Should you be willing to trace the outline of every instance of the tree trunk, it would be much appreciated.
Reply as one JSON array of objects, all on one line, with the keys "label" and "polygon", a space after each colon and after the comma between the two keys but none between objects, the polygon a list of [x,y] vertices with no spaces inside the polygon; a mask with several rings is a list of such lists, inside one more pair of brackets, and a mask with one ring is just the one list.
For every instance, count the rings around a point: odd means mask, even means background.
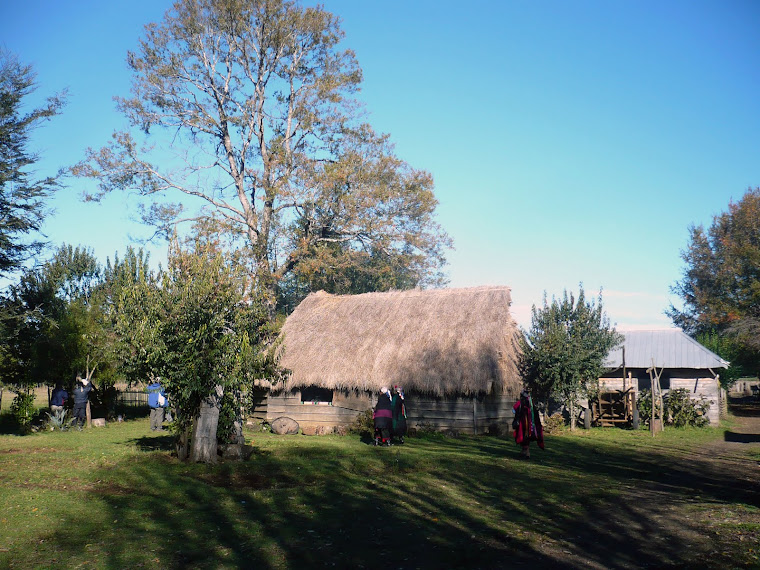
[{"label": "tree trunk", "polygon": [[179,436],[176,442],[176,449],[178,458],[180,461],[184,461],[188,459],[189,455],[189,444],[190,438],[191,428],[186,428]]},{"label": "tree trunk", "polygon": [[236,389],[234,392],[234,401],[240,404],[236,406],[236,412],[235,419],[233,423],[233,432],[231,440],[231,443],[241,445],[245,444],[245,438],[243,433],[244,419],[244,409],[242,403],[242,395],[240,390]]},{"label": "tree trunk", "polygon": [[213,393],[204,399],[201,405],[198,418],[195,423],[191,444],[190,460],[194,462],[213,463],[217,462],[217,431],[223,387],[217,384]]},{"label": "tree trunk", "polygon": [[91,427],[92,416],[91,415],[91,406],[89,401],[88,399],[86,406],[86,427],[89,428]]},{"label": "tree trunk", "polygon": [[575,401],[574,399],[570,401],[570,427],[571,431],[575,430],[576,428],[576,408]]}]

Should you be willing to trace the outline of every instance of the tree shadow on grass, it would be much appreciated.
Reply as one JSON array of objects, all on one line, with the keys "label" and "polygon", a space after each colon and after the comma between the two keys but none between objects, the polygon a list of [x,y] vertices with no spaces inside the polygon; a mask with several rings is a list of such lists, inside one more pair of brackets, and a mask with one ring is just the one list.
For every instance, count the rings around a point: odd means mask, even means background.
[{"label": "tree shadow on grass", "polygon": [[724,439],[726,442],[747,443],[755,443],[760,442],[760,434],[754,434],[738,433],[730,431],[726,431],[724,435]]},{"label": "tree shadow on grass", "polygon": [[160,432],[162,435],[156,435],[146,436],[129,440],[125,444],[135,446],[142,451],[170,451],[174,450],[174,445],[175,437],[169,432]]},{"label": "tree shadow on grass", "polygon": [[[98,567],[217,568],[474,568],[673,567],[697,560],[714,546],[711,537],[688,538],[700,529],[688,520],[679,520],[680,530],[663,524],[662,517],[673,517],[669,504],[656,502],[666,492],[671,502],[687,502],[698,493],[705,502],[731,501],[758,504],[758,491],[736,485],[726,490],[724,477],[696,457],[649,453],[570,438],[547,438],[547,452],[536,451],[531,462],[518,462],[515,444],[498,438],[410,439],[404,446],[381,448],[331,446],[328,439],[308,438],[294,447],[259,455],[245,463],[223,463],[212,467],[179,463],[167,454],[142,457],[98,470],[87,499],[101,504],[92,517],[69,515],[40,544],[50,558],[83,564],[93,543],[106,544],[107,559],[96,562]],[[170,435],[136,439],[139,448],[156,452],[154,444],[171,445]],[[578,474],[591,475],[598,485],[591,486]]]}]

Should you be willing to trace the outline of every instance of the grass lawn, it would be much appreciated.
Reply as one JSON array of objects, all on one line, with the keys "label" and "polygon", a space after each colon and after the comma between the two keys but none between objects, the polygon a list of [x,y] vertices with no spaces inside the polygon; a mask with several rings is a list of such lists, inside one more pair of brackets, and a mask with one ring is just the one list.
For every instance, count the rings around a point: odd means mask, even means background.
[{"label": "grass lawn", "polygon": [[[531,462],[519,461],[517,447],[508,439],[491,437],[448,438],[434,434],[408,439],[405,445],[379,449],[353,436],[279,436],[251,431],[247,433],[256,450],[250,461],[209,466],[178,463],[171,455],[172,435],[150,432],[147,418],[80,431],[43,432],[27,436],[0,435],[0,567],[17,568],[296,568],[529,568],[575,566],[580,559],[606,567],[630,567],[661,564],[725,568],[757,565],[757,545],[739,544],[735,533],[758,539],[757,491],[742,493],[740,484],[729,491],[692,450],[724,436],[724,429],[667,430],[654,440],[649,433],[604,428],[547,437],[547,451],[534,450]],[[646,501],[666,495],[672,519],[689,527],[685,534],[661,518],[664,507],[658,502],[650,513]]]}]

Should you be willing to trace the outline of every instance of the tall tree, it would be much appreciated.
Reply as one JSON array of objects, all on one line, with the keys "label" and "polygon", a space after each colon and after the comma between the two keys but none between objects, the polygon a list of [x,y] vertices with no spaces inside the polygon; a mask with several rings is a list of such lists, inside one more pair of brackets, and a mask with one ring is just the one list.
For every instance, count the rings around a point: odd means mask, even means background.
[{"label": "tall tree", "polygon": [[41,250],[44,245],[37,234],[46,213],[45,199],[60,186],[57,177],[48,177],[37,181],[30,169],[38,160],[38,155],[28,149],[32,131],[46,120],[58,114],[64,104],[65,93],[49,97],[44,106],[24,112],[24,102],[35,89],[35,74],[30,66],[21,64],[15,56],[0,48],[0,277],[20,269],[26,260]]},{"label": "tall tree", "polygon": [[683,277],[672,289],[683,301],[682,309],[671,306],[667,312],[675,324],[693,336],[712,333],[729,337],[735,351],[735,362],[756,375],[760,374],[760,188],[749,188],[738,203],[730,202],[727,210],[714,217],[711,225],[706,231],[702,225],[690,227],[690,239],[687,249],[682,252],[685,268]]},{"label": "tall tree", "polygon": [[615,331],[603,310],[601,292],[596,302],[586,300],[582,285],[577,297],[565,291],[561,300],[552,297],[551,305],[544,295],[543,308],[532,307],[531,329],[521,338],[521,357],[519,368],[525,384],[531,388],[539,399],[557,398],[570,409],[571,427],[575,427],[575,410],[578,400],[593,394],[598,386],[598,380],[604,370],[603,363],[610,350],[622,342],[623,337]]},{"label": "tall tree", "polygon": [[129,132],[115,133],[111,145],[90,154],[73,172],[99,180],[99,191],[90,197],[96,199],[113,190],[134,190],[148,199],[143,208],[144,220],[169,236],[179,221],[215,220],[219,228],[228,231],[238,246],[247,248],[250,261],[248,291],[261,290],[272,315],[279,282],[290,275],[310,273],[303,265],[315,263],[315,251],[331,244],[341,245],[330,252],[348,263],[360,253],[380,254],[396,263],[406,263],[415,284],[439,283],[449,238],[434,220],[436,204],[431,174],[413,168],[395,156],[387,135],[377,135],[362,119],[355,97],[363,75],[352,51],[338,48],[343,35],[338,18],[319,7],[303,7],[291,0],[178,0],[161,23],[148,25],[139,52],[127,55],[133,75],[133,97],[119,99],[119,107],[134,128]]}]

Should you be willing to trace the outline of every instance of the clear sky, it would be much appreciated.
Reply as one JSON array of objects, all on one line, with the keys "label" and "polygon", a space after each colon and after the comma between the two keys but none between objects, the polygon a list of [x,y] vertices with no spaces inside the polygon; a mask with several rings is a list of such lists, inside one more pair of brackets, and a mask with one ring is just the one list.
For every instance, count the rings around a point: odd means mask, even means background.
[{"label": "clear sky", "polygon": [[[710,224],[713,216],[760,182],[760,3],[755,0],[490,0],[325,0],[324,7],[343,18],[344,46],[355,50],[365,78],[362,95],[375,130],[390,133],[399,156],[416,168],[429,170],[435,178],[440,222],[455,242],[448,269],[452,287],[504,284],[512,288],[513,312],[520,325],[530,326],[530,306],[582,283],[588,295],[602,290],[607,315],[620,328],[669,327],[663,311],[678,300],[669,290],[682,274],[681,250],[687,245],[690,224]],[[69,103],[62,115],[34,134],[34,146],[43,156],[38,171],[42,175],[81,160],[86,146],[101,147],[122,123],[111,97],[128,94],[130,79],[125,63],[126,51],[135,48],[145,23],[160,20],[170,3],[165,0],[100,1],[0,0],[0,43],[37,69],[40,96],[69,87]],[[101,260],[125,250],[131,236],[148,236],[150,231],[131,220],[135,197],[113,196],[101,205],[83,204],[78,198],[86,182],[74,179],[57,197],[45,231],[52,242],[91,246]],[[154,259],[161,259],[163,246],[155,248]]]}]

